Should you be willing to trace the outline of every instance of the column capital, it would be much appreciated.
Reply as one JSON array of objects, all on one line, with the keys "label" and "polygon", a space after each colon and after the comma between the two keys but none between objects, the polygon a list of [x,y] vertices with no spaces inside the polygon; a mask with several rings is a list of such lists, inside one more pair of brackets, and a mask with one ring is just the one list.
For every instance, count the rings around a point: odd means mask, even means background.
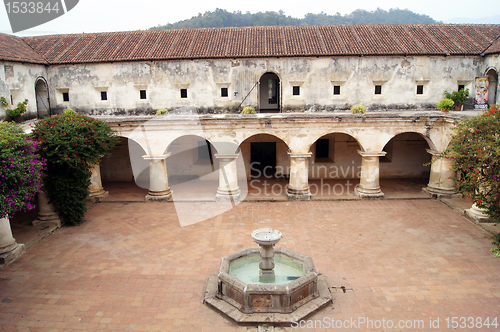
[{"label": "column capital", "polygon": [[172,154],[170,153],[168,153],[164,155],[152,156],[148,155],[144,155],[143,158],[145,160],[163,160],[167,158]]},{"label": "column capital", "polygon": [[214,154],[214,157],[217,159],[236,159],[240,154],[238,153],[236,154]]},{"label": "column capital", "polygon": [[313,155],[312,154],[311,152],[305,153],[296,153],[288,152],[288,154],[290,157],[291,158],[309,158]]},{"label": "column capital", "polygon": [[384,156],[388,153],[384,151],[377,151],[379,152],[373,151],[364,151],[358,150],[357,152],[363,157],[379,157]]}]

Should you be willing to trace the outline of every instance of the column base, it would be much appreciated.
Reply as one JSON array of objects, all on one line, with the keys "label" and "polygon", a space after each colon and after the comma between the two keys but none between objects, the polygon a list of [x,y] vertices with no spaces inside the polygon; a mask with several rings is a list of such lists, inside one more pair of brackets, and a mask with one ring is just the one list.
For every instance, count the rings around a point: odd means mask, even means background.
[{"label": "column base", "polygon": [[427,193],[432,196],[430,197],[437,198],[442,198],[440,197],[447,198],[459,198],[463,197],[463,195],[455,192],[454,189],[445,189],[435,188],[427,186],[422,188],[422,191]]},{"label": "column base", "polygon": [[61,222],[60,218],[58,214],[54,212],[51,213],[38,213],[37,219],[32,222],[33,227],[34,226],[45,225],[50,224],[48,225],[53,225],[57,227],[61,227]]},{"label": "column base", "polygon": [[287,194],[288,200],[295,201],[307,201],[311,200],[312,196],[310,192],[309,188],[305,190],[300,190],[288,188],[287,190]]},{"label": "column base", "polygon": [[356,190],[356,194],[361,198],[368,198],[366,199],[373,198],[382,198],[386,195],[381,191],[380,187],[376,189],[366,189],[359,187],[357,187]]},{"label": "column base", "polygon": [[466,215],[475,221],[481,223],[488,222],[489,218],[489,215],[485,214],[482,209],[477,208],[475,204],[469,209],[466,209],[465,212]]},{"label": "column base", "polygon": [[171,198],[172,194],[172,191],[169,189],[161,191],[152,191],[151,189],[145,197],[145,200],[148,201],[167,201]]},{"label": "column base", "polygon": [[109,192],[104,190],[99,190],[101,191],[91,192],[87,198],[87,201],[89,201],[93,203],[96,203],[101,201],[101,199],[109,195]]},{"label": "column base", "polygon": [[25,246],[24,244],[20,244],[14,243],[14,244],[10,246],[7,248],[0,248],[1,253],[0,256],[0,268],[2,268],[10,263],[20,256],[26,251]]},{"label": "column base", "polygon": [[240,200],[240,196],[241,192],[240,189],[234,190],[235,191],[219,190],[218,188],[217,193],[215,198],[217,202],[229,202],[227,201],[235,202],[239,202]]}]

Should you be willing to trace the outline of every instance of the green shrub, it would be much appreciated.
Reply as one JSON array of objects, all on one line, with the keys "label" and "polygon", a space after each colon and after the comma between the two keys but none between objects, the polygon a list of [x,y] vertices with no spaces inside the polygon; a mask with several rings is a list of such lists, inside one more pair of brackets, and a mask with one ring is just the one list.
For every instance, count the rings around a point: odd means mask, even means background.
[{"label": "green shrub", "polygon": [[361,104],[356,104],[352,106],[351,110],[351,114],[365,114],[367,110],[365,106]]},{"label": "green shrub", "polygon": [[81,222],[86,211],[86,199],[89,194],[90,176],[90,165],[99,162],[101,158],[109,155],[109,151],[115,146],[119,139],[111,129],[108,124],[102,121],[74,113],[70,113],[40,120],[36,123],[33,132],[34,138],[40,143],[39,152],[47,161],[47,171],[46,188],[50,200],[58,209],[65,222],[69,224],[77,224]]},{"label": "green shrub", "polygon": [[8,107],[9,104],[8,103],[5,97],[1,96],[3,97],[0,97],[0,105],[3,107]]},{"label": "green shrub", "polygon": [[64,113],[66,115],[74,114],[76,113],[73,109],[69,108],[65,110]]},{"label": "green shrub", "polygon": [[453,91],[452,93],[448,93],[448,91],[445,91],[445,98],[453,100],[455,104],[463,104],[468,97],[469,95],[469,89],[465,89],[465,91],[463,88],[458,91]]},{"label": "green shrub", "polygon": [[494,241],[492,243],[495,247],[496,248],[492,248],[491,251],[492,252],[495,254],[495,257],[500,257],[500,234],[496,234],[498,235],[494,235],[493,238]]},{"label": "green shrub", "polygon": [[25,134],[21,128],[16,123],[0,121],[0,218],[4,218],[8,216],[12,216],[18,211],[28,211],[35,207],[32,203],[34,197],[41,188],[41,175],[45,166],[45,162],[37,153],[38,143],[29,136]]},{"label": "green shrub", "polygon": [[447,110],[451,109],[454,105],[455,104],[453,100],[448,98],[444,98],[446,99],[443,99],[439,102],[436,104],[437,108],[441,109],[442,110]]},{"label": "green shrub", "polygon": [[169,111],[166,109],[161,109],[156,112],[156,116],[160,116],[166,114],[168,114]]},{"label": "green shrub", "polygon": [[22,115],[26,110],[26,105],[28,104],[28,100],[26,99],[22,102],[20,102],[17,104],[17,108],[13,109],[7,109],[6,112],[13,118],[17,116]]},{"label": "green shrub", "polygon": [[247,106],[245,107],[244,107],[241,113],[242,114],[256,114],[255,108],[251,106]]}]

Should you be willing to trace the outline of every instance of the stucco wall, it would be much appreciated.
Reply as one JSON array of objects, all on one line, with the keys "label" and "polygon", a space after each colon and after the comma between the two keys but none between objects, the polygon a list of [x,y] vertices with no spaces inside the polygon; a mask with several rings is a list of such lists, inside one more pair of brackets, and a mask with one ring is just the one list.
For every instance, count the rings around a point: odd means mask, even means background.
[{"label": "stucco wall", "polygon": [[[241,59],[237,60],[191,60],[63,65],[49,67],[49,84],[54,91],[53,104],[61,110],[70,106],[84,112],[98,114],[142,114],[164,108],[171,110],[182,108],[192,109],[201,112],[217,113],[236,112],[239,104],[259,107],[259,88],[256,84],[265,73],[272,72],[279,76],[281,85],[280,92],[283,111],[324,110],[347,109],[355,103],[365,104],[370,109],[399,108],[432,108],[443,96],[444,90],[454,91],[460,83],[472,89],[474,78],[481,75],[486,68],[484,57],[440,57],[418,56],[412,57],[365,56],[361,57]],[[62,102],[62,92],[68,90],[70,95],[70,102]],[[100,91],[107,91],[108,101],[100,101]],[[292,95],[293,86],[300,86],[300,96]],[[140,100],[140,90],[146,90],[148,99]],[[375,85],[382,85],[381,95],[375,95]],[[228,88],[228,97],[221,97],[221,88]],[[424,85],[423,94],[417,95],[417,85]],[[187,98],[181,98],[180,89],[187,89]],[[334,95],[334,85],[340,86],[340,95]]]}]

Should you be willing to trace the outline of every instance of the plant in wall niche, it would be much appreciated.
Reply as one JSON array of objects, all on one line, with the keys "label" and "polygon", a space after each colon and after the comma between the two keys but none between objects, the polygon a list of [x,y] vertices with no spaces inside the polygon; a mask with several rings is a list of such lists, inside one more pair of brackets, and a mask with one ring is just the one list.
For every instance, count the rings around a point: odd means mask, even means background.
[{"label": "plant in wall niche", "polygon": [[436,104],[437,108],[441,109],[442,112],[448,112],[454,105],[454,101],[448,98],[444,98],[446,99],[443,99],[439,102]]},{"label": "plant in wall niche", "polygon": [[251,106],[247,106],[245,107],[244,107],[241,113],[242,114],[256,114],[255,108]]},{"label": "plant in wall niche", "polygon": [[445,98],[447,98],[453,100],[454,104],[456,110],[460,110],[464,102],[465,102],[469,95],[469,89],[463,89],[463,88],[458,91],[452,91],[454,92],[450,93],[447,91],[445,91]]},{"label": "plant in wall niche", "polygon": [[109,152],[117,143],[119,139],[107,123],[102,121],[75,113],[69,112],[65,114],[40,120],[35,125],[33,131],[33,138],[40,143],[39,152],[47,161],[47,177],[45,187],[50,200],[58,209],[65,222],[74,225],[81,222],[86,211],[86,198],[89,194],[90,176],[90,165],[99,162],[101,158],[109,156]]},{"label": "plant in wall niche", "polygon": [[161,109],[156,112],[156,116],[160,116],[166,114],[168,114],[169,111],[166,109]]},{"label": "plant in wall niche", "polygon": [[41,175],[45,167],[45,162],[37,153],[38,143],[32,139],[29,135],[25,134],[20,126],[11,122],[0,121],[0,218],[6,218],[13,215],[18,211],[28,211],[35,207],[32,202],[36,194],[41,188]]},{"label": "plant in wall niche", "polygon": [[18,102],[17,107],[18,108],[12,109],[7,109],[6,111],[13,119],[17,121],[20,120],[20,116],[25,112],[26,112],[26,105],[28,104],[28,100],[26,99],[22,102]]},{"label": "plant in wall niche", "polygon": [[351,110],[351,114],[365,114],[367,110],[365,106],[361,104],[356,104],[352,106]]}]

